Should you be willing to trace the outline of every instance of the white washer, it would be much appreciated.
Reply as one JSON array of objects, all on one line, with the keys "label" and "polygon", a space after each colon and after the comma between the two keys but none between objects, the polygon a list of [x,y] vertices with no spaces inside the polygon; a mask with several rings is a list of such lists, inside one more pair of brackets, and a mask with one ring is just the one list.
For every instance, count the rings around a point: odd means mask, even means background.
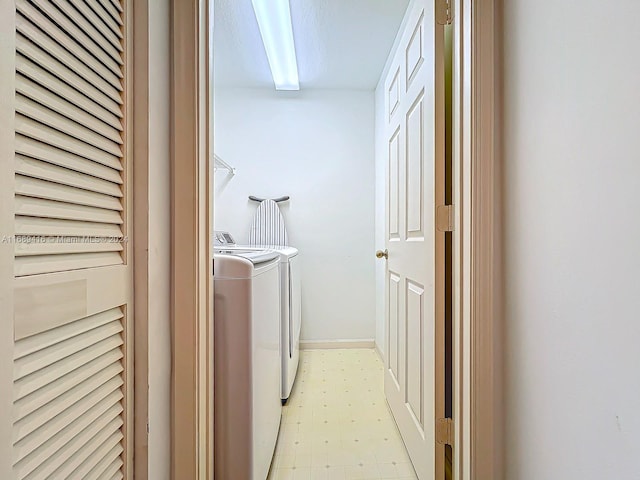
[{"label": "white washer", "polygon": [[281,366],[279,325],[280,321],[280,257],[276,252],[264,250],[237,251],[232,254],[214,253],[214,333],[215,417],[214,422],[215,478],[261,480],[267,478],[274,452],[281,418],[280,379]]},{"label": "white washer", "polygon": [[[284,404],[289,397],[296,377],[299,361],[299,356],[301,325],[301,280],[298,249],[291,247],[274,247],[271,249],[280,255],[281,311],[280,342],[281,368],[281,398]],[[263,250],[258,247],[236,245],[231,235],[227,232],[215,232],[215,251],[222,252],[254,252]]]}]

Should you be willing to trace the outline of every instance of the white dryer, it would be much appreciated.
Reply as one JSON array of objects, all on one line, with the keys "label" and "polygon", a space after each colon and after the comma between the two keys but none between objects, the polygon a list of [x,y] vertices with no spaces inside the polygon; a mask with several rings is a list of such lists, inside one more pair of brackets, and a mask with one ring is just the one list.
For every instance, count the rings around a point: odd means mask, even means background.
[{"label": "white dryer", "polygon": [[301,325],[301,280],[299,258],[299,251],[293,247],[283,247],[275,250],[280,256],[281,300],[281,333],[280,350],[282,366],[281,384],[281,397],[284,404],[289,397],[296,377],[299,360]]},{"label": "white dryer", "polygon": [[279,352],[280,336],[280,255],[273,251],[257,250],[238,250],[230,254],[214,253],[214,365],[215,385],[214,436],[215,478],[230,479],[264,480],[268,475],[276,444],[281,416],[281,357]]},{"label": "white dryer", "polygon": [[[279,255],[281,313],[280,336],[281,376],[281,397],[283,404],[288,399],[292,390],[296,377],[299,359],[301,324],[301,276],[299,260],[299,250],[293,247],[269,247]],[[263,251],[262,247],[257,247],[236,245],[232,236],[227,232],[215,232],[215,252],[232,252]]]}]

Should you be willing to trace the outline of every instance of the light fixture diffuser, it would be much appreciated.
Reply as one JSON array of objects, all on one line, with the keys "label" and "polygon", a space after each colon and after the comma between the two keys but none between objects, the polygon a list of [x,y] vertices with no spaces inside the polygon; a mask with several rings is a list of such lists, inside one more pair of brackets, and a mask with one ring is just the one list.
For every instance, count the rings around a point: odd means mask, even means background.
[{"label": "light fixture diffuser", "polygon": [[289,0],[252,0],[253,7],[259,27],[275,86],[276,90],[300,90],[290,9]]}]

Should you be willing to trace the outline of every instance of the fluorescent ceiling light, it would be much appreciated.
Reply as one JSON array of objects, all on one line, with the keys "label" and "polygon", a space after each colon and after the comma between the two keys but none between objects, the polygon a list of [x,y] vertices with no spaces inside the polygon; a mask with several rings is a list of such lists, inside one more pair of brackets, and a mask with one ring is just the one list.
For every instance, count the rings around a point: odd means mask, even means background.
[{"label": "fluorescent ceiling light", "polygon": [[299,84],[297,64],[291,18],[289,0],[252,0],[254,10],[270,66],[276,90],[299,90]]}]

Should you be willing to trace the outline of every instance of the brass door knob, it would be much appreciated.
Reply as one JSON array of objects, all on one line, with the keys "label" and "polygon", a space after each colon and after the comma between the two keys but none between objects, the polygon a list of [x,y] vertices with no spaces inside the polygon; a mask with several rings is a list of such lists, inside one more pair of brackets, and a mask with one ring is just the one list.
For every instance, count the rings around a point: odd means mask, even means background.
[{"label": "brass door knob", "polygon": [[388,251],[386,248],[384,251],[380,250],[376,251],[376,257],[379,259],[383,258],[388,259]]}]

